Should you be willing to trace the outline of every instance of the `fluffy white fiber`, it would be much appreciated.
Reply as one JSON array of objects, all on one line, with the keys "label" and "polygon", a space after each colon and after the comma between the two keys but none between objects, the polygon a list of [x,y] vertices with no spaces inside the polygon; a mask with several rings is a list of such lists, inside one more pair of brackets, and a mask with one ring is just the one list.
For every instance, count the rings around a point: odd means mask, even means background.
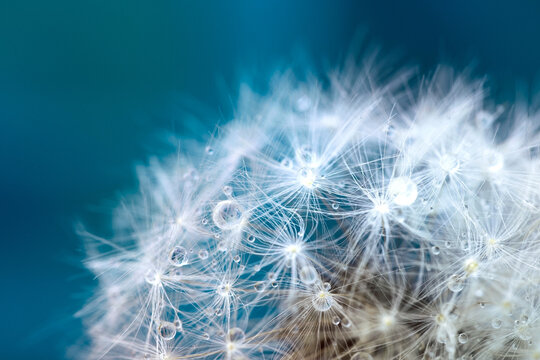
[{"label": "fluffy white fiber", "polygon": [[221,128],[210,144],[181,149],[168,159],[156,159],[138,170],[140,194],[124,199],[114,214],[115,238],[106,239],[81,231],[87,239],[88,265],[100,283],[96,293],[82,313],[91,342],[82,357],[97,359],[540,359],[540,173],[538,116],[518,109],[485,106],[486,94],[483,85],[442,69],[427,79],[416,80],[401,72],[394,76],[377,76],[373,66],[350,63],[323,79],[298,81],[290,72],[276,74],[267,93],[259,95],[245,89],[241,90],[235,119]]}]

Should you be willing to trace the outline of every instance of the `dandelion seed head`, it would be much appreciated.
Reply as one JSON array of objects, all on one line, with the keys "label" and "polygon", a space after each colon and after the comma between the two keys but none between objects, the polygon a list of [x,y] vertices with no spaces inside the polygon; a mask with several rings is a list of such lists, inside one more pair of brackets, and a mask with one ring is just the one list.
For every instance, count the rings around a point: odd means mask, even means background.
[{"label": "dandelion seed head", "polygon": [[538,358],[540,300],[538,283],[540,264],[540,170],[538,113],[532,110],[503,111],[491,103],[483,84],[444,68],[418,82],[408,71],[378,74],[376,67],[350,61],[321,80],[312,76],[296,78],[293,70],[276,74],[268,84],[268,92],[258,94],[243,85],[234,112],[235,119],[222,125],[208,144],[195,145],[183,138],[173,156],[152,160],[137,169],[141,192],[123,199],[115,212],[110,239],[79,230],[87,240],[88,267],[96,276],[98,290],[80,315],[85,321],[90,342],[82,357],[93,359],[366,359],[514,359]]}]

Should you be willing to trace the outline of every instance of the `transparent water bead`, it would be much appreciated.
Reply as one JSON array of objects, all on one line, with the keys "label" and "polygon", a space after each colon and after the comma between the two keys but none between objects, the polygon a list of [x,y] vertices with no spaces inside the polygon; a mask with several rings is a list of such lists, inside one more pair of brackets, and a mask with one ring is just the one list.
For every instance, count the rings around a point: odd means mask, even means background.
[{"label": "transparent water bead", "polygon": [[389,194],[396,205],[403,206],[408,206],[414,203],[418,195],[417,185],[408,177],[398,177],[392,179],[389,184],[388,189]]},{"label": "transparent water bead", "polygon": [[460,333],[462,334],[459,334],[458,339],[459,343],[464,344],[468,342],[468,335],[464,333]]},{"label": "transparent water bead", "polygon": [[455,156],[447,154],[440,156],[439,163],[441,169],[447,173],[452,174],[458,171],[460,166],[460,162],[459,161]]},{"label": "transparent water bead", "polygon": [[293,161],[289,158],[285,157],[287,158],[283,158],[280,163],[284,168],[291,169],[293,168]]},{"label": "transparent water bead", "polygon": [[209,256],[209,254],[207,250],[202,249],[202,250],[199,251],[198,255],[201,260],[204,260],[208,258]]},{"label": "transparent water bead", "polygon": [[500,171],[504,166],[504,156],[500,153],[494,150],[486,150],[484,153],[484,163],[487,169],[490,173],[496,173]]},{"label": "transparent water bead", "polygon": [[314,267],[310,265],[306,265],[300,269],[299,276],[301,281],[306,284],[311,284],[315,282],[318,278],[318,276],[317,272]]},{"label": "transparent water bead", "polygon": [[440,248],[437,246],[433,246],[431,249],[432,254],[436,255],[440,254]]},{"label": "transparent water bead", "polygon": [[333,296],[327,291],[325,290],[321,290],[314,294],[313,298],[312,299],[312,303],[314,307],[317,311],[323,312],[327,311],[333,306],[334,302]]},{"label": "transparent water bead", "polygon": [[225,185],[222,190],[225,195],[227,196],[231,196],[233,191],[232,187],[228,185]]},{"label": "transparent water bead", "polygon": [[526,341],[532,339],[532,335],[530,327],[528,323],[528,321],[524,321],[516,320],[515,322],[514,331],[517,336],[518,337],[522,340]]},{"label": "transparent water bead", "polygon": [[227,334],[227,342],[234,343],[239,343],[245,340],[245,334],[243,330],[239,328],[236,327],[229,330]]},{"label": "transparent water bead", "polygon": [[184,247],[180,246],[175,246],[171,251],[169,255],[169,261],[173,266],[180,267],[186,265],[188,262],[188,253],[186,249]]},{"label": "transparent water bead", "polygon": [[492,320],[491,324],[493,328],[498,329],[501,327],[502,323],[501,319],[495,318],[493,319]]},{"label": "transparent water bead", "polygon": [[159,326],[158,332],[159,332],[160,337],[164,339],[165,340],[170,340],[174,338],[177,332],[177,328],[175,324],[170,322],[162,322]]},{"label": "transparent water bead", "polygon": [[212,218],[216,226],[224,230],[231,230],[237,228],[242,225],[244,218],[242,209],[236,201],[232,200],[225,200],[218,203],[215,207],[212,214]]},{"label": "transparent water bead", "polygon": [[352,355],[350,359],[353,360],[373,360],[373,358],[369,353],[365,352],[358,352],[353,355]]},{"label": "transparent water bead", "polygon": [[338,316],[334,316],[333,318],[332,316],[332,324],[337,326],[338,325],[339,325],[341,320],[340,319]]},{"label": "transparent water bead", "polygon": [[151,285],[157,285],[161,283],[161,274],[157,271],[153,269],[148,269],[146,272],[144,277],[146,282]]},{"label": "transparent water bead", "polygon": [[453,292],[460,292],[464,287],[464,279],[458,275],[454,274],[449,279],[447,285],[449,289]]}]

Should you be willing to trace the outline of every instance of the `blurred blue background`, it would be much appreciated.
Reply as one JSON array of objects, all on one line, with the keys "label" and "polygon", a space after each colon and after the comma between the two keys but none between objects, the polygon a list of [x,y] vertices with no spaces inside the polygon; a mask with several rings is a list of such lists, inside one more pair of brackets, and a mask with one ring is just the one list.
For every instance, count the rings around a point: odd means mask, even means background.
[{"label": "blurred blue background", "polygon": [[[398,50],[407,62],[420,65],[420,71],[432,70],[439,60],[462,68],[474,62],[474,74],[488,75],[498,101],[511,102],[518,88],[531,92],[540,68],[540,1],[313,1],[257,0],[235,1],[131,1],[5,0],[0,2],[0,167],[1,272],[0,359],[63,359],[69,346],[82,336],[82,325],[70,316],[83,305],[95,283],[81,265],[83,255],[81,242],[74,233],[73,223],[80,219],[106,234],[109,209],[118,191],[135,189],[134,164],[162,150],[158,136],[162,130],[171,130],[187,136],[203,137],[211,132],[216,123],[226,121],[233,111],[230,96],[234,96],[240,74],[271,70],[274,65],[291,60],[300,48],[312,57],[331,64],[342,58],[358,31],[366,30],[368,40],[383,47],[383,52]],[[206,121],[196,123],[183,116],[187,113],[195,114]]]}]

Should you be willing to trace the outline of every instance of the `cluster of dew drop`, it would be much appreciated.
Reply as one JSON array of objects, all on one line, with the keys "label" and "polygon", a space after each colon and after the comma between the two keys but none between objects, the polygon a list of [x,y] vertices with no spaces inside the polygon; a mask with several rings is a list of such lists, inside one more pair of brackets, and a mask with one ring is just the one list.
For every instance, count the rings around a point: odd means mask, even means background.
[{"label": "cluster of dew drop", "polygon": [[[385,359],[467,359],[540,358],[539,290],[538,273],[539,237],[536,220],[540,180],[536,157],[516,159],[515,153],[533,147],[519,131],[507,141],[507,149],[485,139],[494,135],[490,127],[480,127],[469,119],[478,112],[473,105],[437,140],[437,124],[382,121],[367,132],[346,139],[348,145],[336,152],[328,151],[319,142],[335,143],[348,132],[361,131],[346,118],[312,115],[310,122],[302,122],[291,137],[297,140],[307,133],[316,138],[315,145],[299,145],[292,140],[286,149],[279,148],[282,134],[271,125],[251,124],[273,133],[268,144],[261,145],[254,154],[243,153],[233,171],[223,170],[232,162],[218,142],[206,148],[204,166],[197,171],[190,169],[183,179],[188,196],[171,213],[183,212],[161,230],[143,234],[135,249],[104,264],[90,261],[98,271],[124,266],[128,269],[115,286],[123,295],[110,291],[111,308],[94,332],[106,330],[111,317],[125,323],[91,354],[114,358],[127,347],[145,359],[341,359],[362,360]],[[312,110],[315,102],[305,96],[298,100],[294,111],[305,114]],[[160,173],[162,183],[175,184],[178,171]],[[166,187],[158,204],[163,207],[174,191]],[[433,130],[419,139],[409,134],[421,127]],[[127,306],[136,316],[130,318],[117,309]],[[138,274],[144,274],[145,287],[138,287]],[[425,152],[418,160],[410,151]]]}]

